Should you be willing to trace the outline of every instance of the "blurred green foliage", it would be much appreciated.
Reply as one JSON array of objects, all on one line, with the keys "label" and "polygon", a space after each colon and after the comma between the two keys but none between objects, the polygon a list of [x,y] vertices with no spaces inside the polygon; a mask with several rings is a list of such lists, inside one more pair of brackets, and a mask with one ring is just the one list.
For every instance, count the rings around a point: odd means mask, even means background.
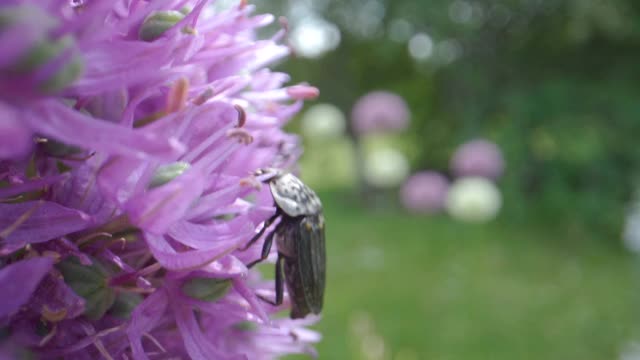
[{"label": "blurred green foliage", "polygon": [[[413,170],[432,169],[448,172],[450,156],[459,144],[477,136],[496,141],[505,153],[507,171],[499,184],[504,196],[504,210],[496,221],[480,226],[463,225],[445,217],[415,217],[387,208],[368,211],[356,205],[355,194],[336,189],[345,180],[331,178],[350,164],[340,146],[305,139],[308,156],[303,161],[304,179],[319,188],[318,180],[334,190],[320,193],[326,208],[328,261],[327,302],[319,328],[325,338],[319,347],[323,359],[616,359],[631,339],[637,338],[637,291],[631,259],[610,244],[619,244],[625,210],[638,183],[640,111],[640,2],[630,0],[274,0],[259,5],[272,13],[288,14],[292,29],[306,22],[310,13],[338,26],[342,38],[337,48],[314,60],[300,57],[283,64],[295,81],[307,81],[321,88],[320,102],[333,103],[348,115],[357,98],[372,90],[389,90],[404,96],[412,111],[411,129],[386,140],[407,153]],[[427,35],[430,55],[421,60],[411,57],[411,38],[416,34]],[[378,349],[382,340],[385,346],[382,357],[364,353]],[[356,331],[369,321],[369,334]]]},{"label": "blurred green foliage", "polygon": [[[325,307],[318,328],[324,339],[319,345],[320,359],[387,360],[408,360],[431,359],[464,360],[486,359],[499,360],[606,360],[615,359],[638,333],[637,291],[633,259],[577,227],[542,227],[529,224],[518,226],[501,219],[483,226],[461,224],[445,216],[424,218],[388,211],[372,213],[354,204],[351,194],[333,191],[318,193],[324,202],[327,225],[327,283]],[[363,317],[371,322],[371,331],[359,331]],[[385,356],[367,356],[368,352],[375,351],[383,343]],[[273,271],[273,264],[260,265],[270,275]],[[290,359],[308,359],[301,356]]]},{"label": "blurred green foliage", "polygon": [[[631,196],[640,163],[640,150],[635,139],[640,132],[640,45],[640,2],[629,0],[498,0],[492,1],[470,0],[321,0],[280,0],[261,5],[278,14],[291,14],[290,22],[304,22],[305,18],[296,19],[291,9],[306,7],[341,29],[341,40],[338,48],[317,59],[298,58],[285,64],[295,81],[308,81],[322,89],[320,101],[336,104],[347,114],[358,97],[371,90],[384,89],[396,92],[406,99],[413,112],[411,129],[404,135],[413,169],[447,169],[452,150],[460,143],[472,137],[485,137],[497,142],[506,153],[507,173],[501,185],[505,193],[505,216],[524,221],[539,218],[544,222],[569,223],[600,232],[611,238],[618,238],[624,214],[624,206]],[[399,22],[413,33],[425,33],[433,40],[433,55],[424,60],[414,60],[408,50],[408,39],[392,39],[392,30]]]}]

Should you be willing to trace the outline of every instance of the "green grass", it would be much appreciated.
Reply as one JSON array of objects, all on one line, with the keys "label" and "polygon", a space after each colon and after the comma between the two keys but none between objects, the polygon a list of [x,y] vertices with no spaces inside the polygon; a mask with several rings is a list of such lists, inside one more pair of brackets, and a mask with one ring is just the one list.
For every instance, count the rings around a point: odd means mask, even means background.
[{"label": "green grass", "polygon": [[414,217],[395,212],[365,212],[341,193],[322,193],[327,224],[328,275],[323,318],[317,328],[325,337],[318,347],[321,359],[367,359],[360,350],[367,337],[353,331],[357,319],[370,318],[374,328],[371,332],[383,339],[385,346],[385,359],[403,360],[422,359],[472,359],[512,360],[516,359],[609,360],[617,358],[620,350],[633,336],[639,319],[636,315],[637,298],[632,258],[604,239],[592,239],[574,230],[545,228],[531,224],[517,226],[498,221],[485,225],[464,225],[443,217]]}]

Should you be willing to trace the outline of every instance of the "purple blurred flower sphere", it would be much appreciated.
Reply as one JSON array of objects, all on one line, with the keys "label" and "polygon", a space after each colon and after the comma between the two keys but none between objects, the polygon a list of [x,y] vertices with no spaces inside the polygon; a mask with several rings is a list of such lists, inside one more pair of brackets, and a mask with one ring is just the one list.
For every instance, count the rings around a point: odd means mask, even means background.
[{"label": "purple blurred flower sphere", "polygon": [[445,176],[437,172],[431,171],[423,171],[412,175],[405,183],[401,189],[400,195],[402,203],[409,211],[417,213],[434,213],[443,209],[446,201],[447,193],[449,186],[449,182]]},{"label": "purple blurred flower sphere", "polygon": [[410,111],[406,103],[402,97],[387,91],[375,91],[367,94],[358,99],[352,110],[352,124],[355,131],[359,134],[394,132],[403,130],[408,127],[410,118]]},{"label": "purple blurred flower sphere", "polygon": [[253,15],[254,7],[241,0],[223,9],[206,0],[157,1],[135,0],[9,0],[0,5],[0,227],[0,328],[0,358],[103,359],[272,359],[292,353],[316,354],[312,346],[321,336],[306,328],[319,318],[283,319],[274,315],[289,305],[273,306],[261,299],[274,299],[274,281],[261,279],[259,272],[246,266],[261,255],[261,244],[241,250],[275,210],[268,187],[260,186],[262,178],[251,175],[258,167],[293,167],[301,151],[297,138],[281,129],[301,109],[304,100],[318,96],[318,89],[304,84],[285,86],[290,76],[267,67],[290,53],[283,43],[285,28],[267,39],[257,38],[256,31],[275,20],[271,14]]},{"label": "purple blurred flower sphere", "polygon": [[504,168],[504,161],[502,153],[496,144],[482,139],[477,139],[466,143],[460,146],[455,152],[451,160],[451,169],[454,175],[458,177],[473,176],[483,177],[494,180],[498,179],[503,174]]}]

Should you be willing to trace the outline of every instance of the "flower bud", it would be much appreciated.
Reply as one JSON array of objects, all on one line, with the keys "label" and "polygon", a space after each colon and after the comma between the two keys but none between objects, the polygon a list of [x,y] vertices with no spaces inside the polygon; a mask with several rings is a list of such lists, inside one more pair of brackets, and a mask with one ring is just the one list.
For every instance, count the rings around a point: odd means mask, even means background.
[{"label": "flower bud", "polygon": [[[13,34],[28,27],[29,31],[22,35],[21,42],[12,46],[11,50],[0,62],[0,71],[15,84],[21,83],[17,88],[27,88],[27,94],[42,92],[49,93],[63,89],[77,79],[82,73],[84,67],[83,60],[77,51],[75,40],[71,35],[58,38],[49,35],[58,24],[51,16],[43,13],[40,8],[28,6],[20,6],[0,9],[0,34]],[[0,44],[4,46],[9,44]]]},{"label": "flower bud", "polygon": [[175,25],[186,16],[181,12],[173,10],[169,10],[167,11],[158,11],[148,16],[144,21],[139,31],[139,37],[141,40],[151,42],[162,36],[166,31]]},{"label": "flower bud", "polygon": [[167,183],[182,174],[188,169],[190,168],[190,164],[185,162],[177,162],[171,164],[160,166],[156,171],[149,185],[149,188],[153,188],[158,187]]},{"label": "flower bud", "polygon": [[83,265],[74,259],[68,259],[56,265],[63,275],[65,283],[69,285],[77,295],[81,296],[86,301],[84,314],[91,319],[101,319],[114,303],[115,299],[115,292],[108,284],[108,274],[105,268],[96,261],[90,266]]},{"label": "flower bud", "polygon": [[193,278],[186,281],[183,286],[182,289],[185,294],[193,298],[200,300],[213,302],[225,296],[231,288],[232,283],[230,279],[208,278]]}]

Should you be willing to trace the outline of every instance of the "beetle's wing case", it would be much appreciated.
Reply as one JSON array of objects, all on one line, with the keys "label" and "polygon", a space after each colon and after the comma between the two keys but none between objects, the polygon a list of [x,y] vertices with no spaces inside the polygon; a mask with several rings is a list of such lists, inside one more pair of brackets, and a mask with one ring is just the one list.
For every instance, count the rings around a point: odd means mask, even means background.
[{"label": "beetle's wing case", "polygon": [[315,215],[322,213],[322,205],[319,198],[314,191],[304,184],[302,181],[292,174],[285,173],[271,180],[269,183],[272,195],[279,208],[287,215],[293,217],[304,215]]},{"label": "beetle's wing case", "polygon": [[325,285],[326,269],[325,236],[325,232],[324,219],[322,214],[304,217],[299,224],[298,233],[299,236],[296,242],[297,252],[298,269],[304,294],[309,310],[318,315],[322,310]]}]

